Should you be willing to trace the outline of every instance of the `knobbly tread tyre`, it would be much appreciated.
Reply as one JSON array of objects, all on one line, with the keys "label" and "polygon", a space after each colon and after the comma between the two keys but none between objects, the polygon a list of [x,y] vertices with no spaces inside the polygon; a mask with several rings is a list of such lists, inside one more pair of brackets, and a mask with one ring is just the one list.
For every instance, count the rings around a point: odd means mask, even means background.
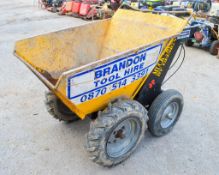
[{"label": "knobbly tread tyre", "polygon": [[[149,109],[148,114],[149,119],[148,122],[148,128],[150,132],[153,136],[159,137],[167,134],[172,130],[179,118],[181,114],[183,107],[184,103],[183,100],[183,96],[178,91],[171,89],[164,91],[156,97]],[[178,115],[173,124],[168,128],[163,129],[160,125],[160,129],[158,125],[157,125],[160,120],[161,116],[161,111],[165,109],[165,107],[169,104],[171,100],[175,100],[179,101],[179,110]]]},{"label": "knobbly tread tyre", "polygon": [[217,47],[218,49],[219,47],[219,40],[214,40],[216,41],[213,41],[210,47],[209,52],[213,55],[217,55],[218,53]]},{"label": "knobbly tread tyre", "polygon": [[[91,122],[90,127],[89,133],[87,134],[86,143],[85,147],[89,154],[89,158],[94,162],[98,164],[106,167],[110,167],[120,163],[129,157],[133,151],[134,151],[138,144],[141,140],[144,135],[145,131],[147,127],[147,119],[148,121],[147,113],[146,109],[139,103],[137,101],[131,100],[121,100],[109,105],[103,112],[99,112],[98,115],[97,119]],[[111,133],[113,129],[114,128],[119,125],[120,122],[126,119],[131,116],[135,116],[139,119],[141,124],[140,133],[136,142],[133,146],[128,152],[121,156],[117,158],[116,159],[108,156],[107,153],[106,149],[107,145],[107,139]]]},{"label": "knobbly tread tyre", "polygon": [[[70,115],[63,114],[60,110],[58,105],[58,101],[59,99],[50,91],[46,92],[45,93],[45,103],[48,113],[56,119],[58,119],[60,121],[73,122],[79,120],[79,119],[72,111],[72,114]],[[61,102],[60,100],[59,104]]]}]

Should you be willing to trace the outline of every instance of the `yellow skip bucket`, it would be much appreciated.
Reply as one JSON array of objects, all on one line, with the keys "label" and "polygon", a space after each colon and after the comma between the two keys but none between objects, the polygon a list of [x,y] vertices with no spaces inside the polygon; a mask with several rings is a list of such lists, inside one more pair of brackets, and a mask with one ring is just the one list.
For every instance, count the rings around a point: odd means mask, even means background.
[{"label": "yellow skip bucket", "polygon": [[81,26],[50,33],[22,40],[17,42],[15,48],[15,55],[29,67],[50,90],[67,106],[82,119],[87,115],[102,109],[111,101],[120,97],[124,97],[133,99],[149,76],[160,62],[167,48],[174,43],[178,35],[182,32],[188,21],[179,18],[135,11],[119,9],[111,19],[103,20],[94,22]]}]

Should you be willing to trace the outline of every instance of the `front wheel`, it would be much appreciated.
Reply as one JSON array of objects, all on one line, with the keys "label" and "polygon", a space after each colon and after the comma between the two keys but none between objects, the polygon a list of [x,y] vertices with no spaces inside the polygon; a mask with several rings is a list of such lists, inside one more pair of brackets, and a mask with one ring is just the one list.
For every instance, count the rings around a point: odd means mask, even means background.
[{"label": "front wheel", "polygon": [[87,136],[86,148],[89,154],[91,160],[100,165],[110,167],[115,165],[123,161],[128,158],[135,149],[141,140],[143,136],[146,129],[146,124],[148,119],[146,110],[141,104],[136,101],[132,100],[123,100],[115,103],[111,105],[101,113],[99,113],[98,118],[90,124],[90,130]]},{"label": "front wheel", "polygon": [[157,137],[162,136],[168,133],[172,130],[179,118],[181,114],[183,107],[184,102],[183,101],[183,97],[178,91],[174,90],[168,90],[164,91],[156,97],[149,109],[149,114],[148,112],[149,119],[148,123],[149,131],[150,131],[152,135],[157,136]]}]

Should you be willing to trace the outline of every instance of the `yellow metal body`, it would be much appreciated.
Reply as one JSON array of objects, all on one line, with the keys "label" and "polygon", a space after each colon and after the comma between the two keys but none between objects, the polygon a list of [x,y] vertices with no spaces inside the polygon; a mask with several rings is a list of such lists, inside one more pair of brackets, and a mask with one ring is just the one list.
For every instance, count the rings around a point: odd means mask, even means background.
[{"label": "yellow metal body", "polygon": [[[38,36],[31,38],[22,40],[17,42],[15,48],[15,55],[21,59],[42,81],[48,88],[52,91],[74,112],[82,119],[87,115],[91,113],[102,109],[111,101],[120,97],[133,98],[147,79],[148,74],[128,85],[101,96],[77,105],[72,102],[67,96],[68,78],[79,72],[91,69],[98,65],[101,65],[110,61],[115,60],[123,56],[131,53],[135,53],[142,49],[155,44],[161,43],[162,47],[161,56],[165,49],[182,31],[186,25],[188,21],[174,17],[173,17],[120,9],[115,14],[112,19],[98,21],[81,26]],[[87,82],[83,82],[85,87]]]}]

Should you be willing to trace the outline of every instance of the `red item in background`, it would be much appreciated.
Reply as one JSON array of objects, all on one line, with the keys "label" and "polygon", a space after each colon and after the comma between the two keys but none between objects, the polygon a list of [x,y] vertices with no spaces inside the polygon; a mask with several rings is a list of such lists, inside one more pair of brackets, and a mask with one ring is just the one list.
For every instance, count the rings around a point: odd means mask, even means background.
[{"label": "red item in background", "polygon": [[97,9],[95,8],[91,8],[88,13],[87,15],[87,19],[91,19],[97,15]]},{"label": "red item in background", "polygon": [[88,13],[91,7],[91,5],[86,3],[81,3],[79,14],[79,15],[84,16],[86,16]]},{"label": "red item in background", "polygon": [[98,0],[83,0],[84,3],[93,4],[98,4]]},{"label": "red item in background", "polygon": [[204,37],[202,33],[198,31],[194,33],[194,38],[195,36],[196,41],[201,42],[202,41]]},{"label": "red item in background", "polygon": [[64,1],[61,7],[60,12],[65,12],[66,1],[65,3]]},{"label": "red item in background", "polygon": [[81,3],[80,1],[73,1],[72,12],[75,14],[79,14]]}]

